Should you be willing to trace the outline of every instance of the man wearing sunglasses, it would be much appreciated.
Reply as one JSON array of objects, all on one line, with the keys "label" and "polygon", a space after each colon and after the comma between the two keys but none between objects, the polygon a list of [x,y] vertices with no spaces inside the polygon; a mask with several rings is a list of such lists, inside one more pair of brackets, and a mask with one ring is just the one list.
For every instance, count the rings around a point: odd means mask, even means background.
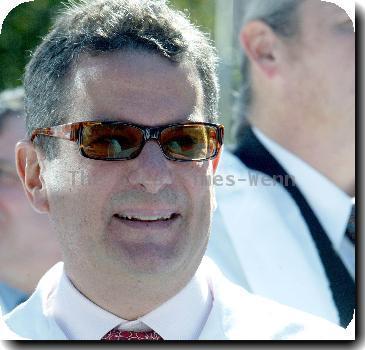
[{"label": "man wearing sunglasses", "polygon": [[26,69],[25,82],[29,140],[18,143],[16,150],[18,171],[28,197],[36,211],[48,214],[62,245],[64,263],[57,264],[41,279],[35,292],[27,302],[4,318],[8,328],[21,338],[36,339],[111,340],[282,339],[342,338],[340,327],[253,296],[225,280],[216,267],[203,257],[208,241],[212,213],[215,203],[211,178],[216,168],[223,139],[223,127],[216,124],[217,88],[214,51],[203,34],[190,24],[182,14],[169,8],[164,1],[122,0],[99,0],[70,6],[57,21],[53,29],[38,47]]}]

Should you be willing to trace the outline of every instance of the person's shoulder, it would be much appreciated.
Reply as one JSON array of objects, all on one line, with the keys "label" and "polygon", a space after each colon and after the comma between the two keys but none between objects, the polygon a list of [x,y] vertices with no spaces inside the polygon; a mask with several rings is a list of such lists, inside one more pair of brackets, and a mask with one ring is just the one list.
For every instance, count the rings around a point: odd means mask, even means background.
[{"label": "person's shoulder", "polygon": [[3,316],[4,321],[5,325],[14,337],[9,339],[37,339],[37,334],[40,324],[44,323],[45,317],[43,307],[43,303],[40,292],[36,290],[27,301],[21,304],[7,314]]},{"label": "person's shoulder", "polygon": [[216,313],[215,318],[220,320],[223,329],[227,339],[236,340],[349,340],[349,336],[344,329],[328,321],[316,316],[301,311],[249,292],[226,279],[220,271],[218,267],[212,262],[208,260],[207,264],[212,277],[210,282],[214,301],[212,311]]},{"label": "person's shoulder", "polygon": [[11,330],[0,316],[0,340],[27,340],[27,338],[22,337]]},{"label": "person's shoulder", "polygon": [[337,325],[317,316],[305,312],[279,303],[275,301],[251,294],[250,300],[251,313],[256,313],[255,322],[258,328],[266,328],[268,331],[267,335],[273,340],[350,340],[345,330]]},{"label": "person's shoulder", "polygon": [[63,272],[63,263],[58,263],[49,270],[42,278],[39,282],[37,288],[28,300],[18,306],[4,317],[3,319],[8,330],[9,330],[18,337],[13,339],[30,339],[35,340],[64,339],[64,335],[56,324],[52,317],[51,312],[49,309],[49,302],[54,290],[57,286],[57,282]]}]

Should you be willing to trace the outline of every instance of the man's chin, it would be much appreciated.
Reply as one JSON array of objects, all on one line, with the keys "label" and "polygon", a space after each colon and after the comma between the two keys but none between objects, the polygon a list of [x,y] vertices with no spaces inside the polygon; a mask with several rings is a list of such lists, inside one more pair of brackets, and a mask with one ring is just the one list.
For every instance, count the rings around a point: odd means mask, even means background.
[{"label": "man's chin", "polygon": [[172,273],[178,270],[183,261],[182,253],[175,244],[165,245],[152,244],[152,243],[147,244],[125,243],[117,242],[113,247],[113,252],[114,258],[119,260],[125,270],[134,275],[160,275]]}]

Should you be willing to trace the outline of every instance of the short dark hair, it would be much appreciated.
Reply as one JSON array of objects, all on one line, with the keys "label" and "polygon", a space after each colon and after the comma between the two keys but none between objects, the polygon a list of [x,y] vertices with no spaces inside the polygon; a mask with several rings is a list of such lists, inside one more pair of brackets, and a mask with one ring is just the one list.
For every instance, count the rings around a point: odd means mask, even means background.
[{"label": "short dark hair", "polygon": [[[261,20],[271,27],[273,31],[282,37],[289,38],[295,37],[299,32],[298,10],[299,6],[305,0],[245,0],[241,9],[241,20],[240,27],[244,26],[251,21],[256,20]],[[247,117],[250,111],[253,99],[252,83],[249,59],[244,50],[241,65],[241,82],[239,94],[237,96],[237,103],[234,117],[235,121],[235,132],[236,138],[239,138],[244,128],[247,124]]]},{"label": "short dark hair", "polygon": [[[213,46],[207,36],[190,23],[185,14],[170,7],[166,0],[83,0],[77,3],[71,2],[58,17],[51,31],[36,50],[26,68],[24,79],[25,93],[26,125],[28,137],[35,128],[51,126],[67,122],[67,116],[66,109],[72,96],[67,96],[67,75],[82,53],[87,53],[95,55],[105,52],[120,50],[143,50],[160,55],[173,62],[188,62],[196,70],[201,81],[204,94],[204,114],[208,121],[214,121],[217,115],[218,103],[218,84],[216,71],[217,57]],[[55,141],[50,138],[46,139],[37,138],[38,146],[42,147],[46,154],[47,158],[54,158],[57,154]]]}]

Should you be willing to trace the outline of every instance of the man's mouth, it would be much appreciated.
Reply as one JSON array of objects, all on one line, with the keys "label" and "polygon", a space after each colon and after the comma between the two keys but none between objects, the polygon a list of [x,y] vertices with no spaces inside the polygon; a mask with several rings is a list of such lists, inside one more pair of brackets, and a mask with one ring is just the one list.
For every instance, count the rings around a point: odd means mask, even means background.
[{"label": "man's mouth", "polygon": [[178,208],[168,207],[156,207],[145,205],[145,207],[141,207],[115,208],[108,226],[109,233],[114,241],[124,242],[125,247],[134,247],[136,249],[155,249],[164,249],[171,245],[172,247],[182,237],[181,233],[184,229],[185,220],[184,219],[184,212]]},{"label": "man's mouth", "polygon": [[161,222],[168,221],[176,219],[179,215],[180,214],[174,213],[170,213],[172,214],[158,215],[136,215],[118,214],[114,214],[114,218],[115,217],[121,220],[131,221],[147,223]]}]

